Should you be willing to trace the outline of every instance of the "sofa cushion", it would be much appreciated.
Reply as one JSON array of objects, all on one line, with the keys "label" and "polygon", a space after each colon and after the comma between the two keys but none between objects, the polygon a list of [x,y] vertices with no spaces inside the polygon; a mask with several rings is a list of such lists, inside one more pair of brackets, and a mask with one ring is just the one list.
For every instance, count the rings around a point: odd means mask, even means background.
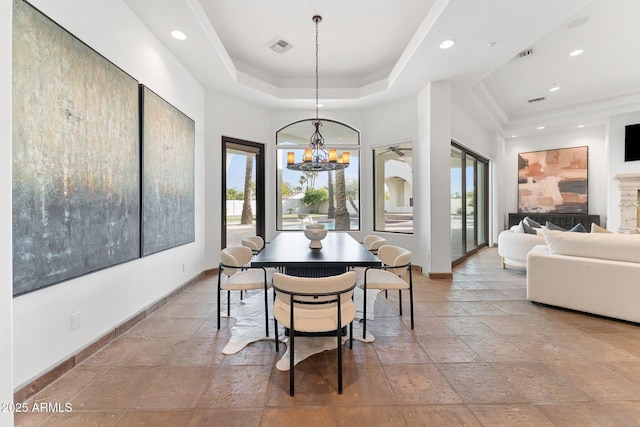
[{"label": "sofa cushion", "polygon": [[610,260],[640,263],[640,235],[634,235],[607,233],[569,233],[548,229],[543,231],[544,236],[548,247],[549,253],[554,254]]},{"label": "sofa cushion", "polygon": [[605,228],[601,227],[594,223],[592,223],[591,226],[591,233],[606,233],[610,234],[613,233]]}]

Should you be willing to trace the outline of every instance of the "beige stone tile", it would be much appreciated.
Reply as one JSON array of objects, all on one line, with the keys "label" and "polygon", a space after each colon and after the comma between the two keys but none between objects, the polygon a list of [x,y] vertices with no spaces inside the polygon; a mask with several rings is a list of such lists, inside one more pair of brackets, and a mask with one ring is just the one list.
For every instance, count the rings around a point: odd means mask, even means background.
[{"label": "beige stone tile", "polygon": [[469,408],[474,414],[483,426],[502,427],[522,426],[533,427],[549,427],[554,425],[542,412],[533,405],[523,404],[503,404],[501,405],[469,405]]},{"label": "beige stone tile", "polygon": [[588,426],[611,427],[631,426],[635,425],[621,415],[614,412],[605,405],[597,402],[582,402],[580,403],[560,403],[537,405],[535,406],[556,426]]},{"label": "beige stone tile", "polygon": [[419,338],[418,341],[424,349],[431,360],[435,363],[453,363],[476,362],[482,361],[481,357],[476,354],[473,350],[469,348],[463,340],[458,337],[444,337],[438,336],[436,337],[431,337]]},{"label": "beige stone tile", "polygon": [[462,403],[462,401],[443,376],[433,364],[402,364],[398,365],[388,365],[383,368],[397,402],[405,404],[415,404],[419,405],[430,404],[453,404]]},{"label": "beige stone tile", "polygon": [[597,401],[636,400],[640,399],[640,383],[635,383],[624,377],[619,375],[614,371],[607,368],[607,366],[597,362],[547,362],[548,366],[558,375],[573,383],[592,398]]},{"label": "beige stone tile", "polygon": [[383,364],[422,363],[432,362],[427,355],[416,341],[409,337],[379,337],[374,341],[373,345],[377,353],[380,360]]},{"label": "beige stone tile", "polygon": [[483,363],[465,363],[463,364],[441,364],[437,365],[440,371],[464,403],[469,404],[510,403],[526,402],[525,397],[512,385],[508,382],[506,378],[495,370],[491,364]]}]

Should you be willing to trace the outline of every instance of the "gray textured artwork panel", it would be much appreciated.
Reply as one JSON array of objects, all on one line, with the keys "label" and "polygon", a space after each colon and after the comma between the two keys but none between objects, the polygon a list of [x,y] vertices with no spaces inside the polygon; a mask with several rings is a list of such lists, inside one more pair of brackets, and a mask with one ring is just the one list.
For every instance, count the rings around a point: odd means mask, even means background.
[{"label": "gray textured artwork panel", "polygon": [[195,166],[194,152],[195,148],[195,122],[145,86],[141,86],[143,111],[142,117],[143,137],[143,256],[195,241],[195,204],[194,200]]},{"label": "gray textured artwork panel", "polygon": [[140,257],[140,162],[138,82],[25,2],[14,0],[13,33],[13,248],[14,296],[32,291],[97,270]]}]

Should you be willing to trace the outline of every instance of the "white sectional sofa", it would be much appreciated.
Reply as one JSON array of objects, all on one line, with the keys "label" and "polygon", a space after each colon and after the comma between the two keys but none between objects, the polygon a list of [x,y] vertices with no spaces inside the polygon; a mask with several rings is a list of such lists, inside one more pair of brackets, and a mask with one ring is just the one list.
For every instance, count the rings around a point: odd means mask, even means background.
[{"label": "white sectional sofa", "polygon": [[527,298],[531,301],[634,322],[640,322],[640,235],[589,233],[575,233],[543,230],[547,245],[534,247],[527,255]]},{"label": "white sectional sofa", "polygon": [[528,234],[510,229],[502,231],[498,237],[498,252],[502,260],[502,269],[508,265],[513,267],[526,268],[527,255],[531,249],[538,245],[546,245],[545,238],[541,235]]}]

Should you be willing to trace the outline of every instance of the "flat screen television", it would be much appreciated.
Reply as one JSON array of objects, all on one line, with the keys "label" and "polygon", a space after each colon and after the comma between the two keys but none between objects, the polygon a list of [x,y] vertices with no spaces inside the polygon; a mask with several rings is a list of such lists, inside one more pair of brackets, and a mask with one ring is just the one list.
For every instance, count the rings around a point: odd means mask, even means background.
[{"label": "flat screen television", "polygon": [[634,124],[632,125],[627,125],[625,128],[625,161],[633,161],[640,160],[640,124]]}]

